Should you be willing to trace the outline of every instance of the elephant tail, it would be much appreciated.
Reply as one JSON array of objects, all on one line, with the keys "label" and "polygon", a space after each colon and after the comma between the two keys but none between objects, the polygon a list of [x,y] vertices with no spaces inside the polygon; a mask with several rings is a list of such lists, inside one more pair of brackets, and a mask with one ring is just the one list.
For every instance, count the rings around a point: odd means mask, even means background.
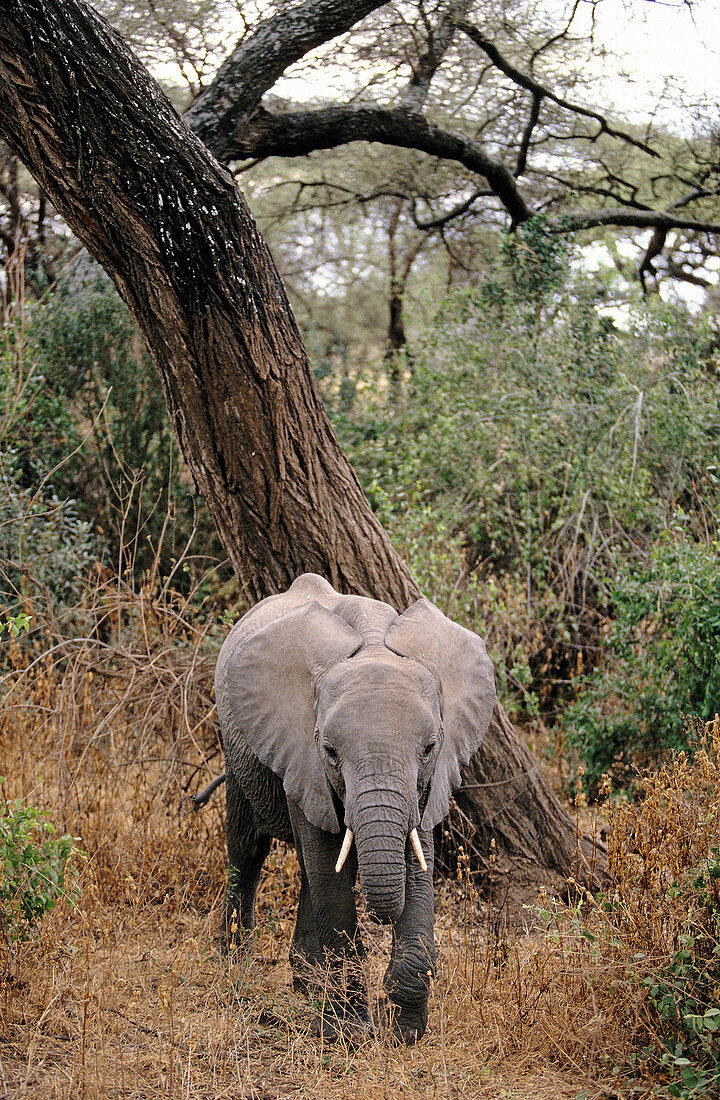
[{"label": "elephant tail", "polygon": [[197,811],[208,802],[214,791],[226,781],[226,772],[223,772],[210,783],[201,791],[197,794],[193,796],[193,810]]}]

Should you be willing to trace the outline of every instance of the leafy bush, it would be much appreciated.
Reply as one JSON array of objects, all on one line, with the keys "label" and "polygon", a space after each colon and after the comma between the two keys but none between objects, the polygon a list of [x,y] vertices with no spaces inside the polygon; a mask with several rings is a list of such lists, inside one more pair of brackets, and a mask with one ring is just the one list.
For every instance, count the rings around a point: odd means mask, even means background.
[{"label": "leafy bush", "polygon": [[107,276],[90,259],[80,259],[66,272],[45,299],[22,308],[0,334],[0,497],[4,502],[0,546],[5,592],[0,594],[7,604],[43,587],[49,603],[68,607],[76,602],[92,561],[112,562],[121,573],[129,568],[138,580],[147,569],[169,573],[196,531],[209,556],[225,557],[206,510],[199,513],[166,410],[161,386],[131,317]]},{"label": "leafy bush", "polygon": [[569,269],[570,251],[567,240],[555,232],[549,230],[543,216],[536,216],[504,239],[503,252],[507,273],[510,279],[514,298],[517,304],[530,310],[529,317],[540,321],[540,312],[554,293],[563,288],[567,281]]},{"label": "leafy bush", "polygon": [[0,802],[0,915],[5,936],[14,939],[21,937],[62,899],[72,902],[76,895],[76,886],[68,877],[68,862],[76,847],[74,839],[67,834],[58,835],[47,814],[31,806],[24,805],[20,799],[13,802]]},{"label": "leafy bush", "polygon": [[[71,422],[71,438],[77,440],[75,448],[64,446],[55,469],[48,473],[48,456],[41,450],[34,460],[29,440],[25,447],[26,463],[42,463],[56,497],[74,499],[104,537],[112,560],[118,561],[121,550],[132,558],[138,571],[151,565],[169,510],[173,511],[180,544],[184,546],[194,522],[194,500],[180,476],[179,448],[168,417],[161,385],[135,325],[108,276],[88,259],[66,272],[55,291],[33,312],[27,338],[46,390]],[[165,540],[169,550],[172,539]]]},{"label": "leafy bush", "polygon": [[720,574],[718,570],[719,542],[693,543],[669,535],[656,543],[643,563],[622,563],[609,591],[614,621],[603,642],[605,658],[600,668],[585,679],[577,700],[562,720],[586,767],[586,781],[592,789],[608,769],[616,780],[627,780],[633,765],[646,766],[671,751],[690,747],[692,726],[688,726],[688,715],[703,723],[711,720],[720,706]]},{"label": "leafy bush", "polygon": [[102,553],[101,545],[88,520],[82,518],[76,502],[46,497],[22,488],[8,478],[2,479],[2,458],[0,454],[0,489],[3,499],[3,516],[0,522],[0,612],[10,615],[14,619],[39,600],[45,612],[55,619],[65,619],[80,627],[78,616],[84,590],[93,564]]},{"label": "leafy bush", "polygon": [[[714,925],[711,929],[690,931],[681,936],[679,949],[661,973],[646,980],[650,1001],[660,1021],[666,1048],[660,1058],[661,1065],[670,1068],[676,1079],[666,1088],[670,1097],[717,1096],[720,1091],[720,1054],[718,1046],[720,1027],[720,1008],[718,1002],[720,987],[720,905],[716,896],[708,911]],[[708,909],[709,896],[703,888],[707,882],[717,883],[720,872],[720,863],[716,858],[695,881],[699,901]]]},{"label": "leafy bush", "polygon": [[78,429],[67,406],[39,368],[28,341],[29,319],[20,314],[7,321],[0,333],[0,616],[7,623],[18,623],[18,616],[28,616],[31,602],[39,595],[53,618],[78,605],[90,566],[102,552],[91,521],[82,515],[82,507],[71,497],[58,496],[54,486],[62,483],[72,465],[73,450],[79,445]]}]

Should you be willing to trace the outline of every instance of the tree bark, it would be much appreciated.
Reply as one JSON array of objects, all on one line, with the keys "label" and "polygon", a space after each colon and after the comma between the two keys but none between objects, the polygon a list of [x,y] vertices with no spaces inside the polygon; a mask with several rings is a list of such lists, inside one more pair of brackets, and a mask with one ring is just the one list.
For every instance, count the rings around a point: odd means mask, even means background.
[{"label": "tree bark", "polygon": [[470,842],[474,864],[492,875],[512,873],[515,883],[535,887],[543,876],[538,874],[539,869],[545,872],[547,884],[560,889],[570,874],[586,886],[601,882],[605,873],[605,845],[599,837],[586,834],[559,802],[540,766],[510,722],[502,707],[497,705],[489,732],[481,749],[462,772],[463,786],[455,793],[455,801],[475,830]]},{"label": "tree bark", "polygon": [[[156,363],[184,455],[245,591],[254,599],[285,588],[303,570],[321,573],[340,589],[383,598],[402,610],[420,593],[372,512],[356,477],[341,450],[318,395],[286,294],[268,251],[232,179],[190,131],[124,43],[82,0],[0,0],[0,133],[15,150],[78,237],[110,274],[138,323]],[[572,870],[573,825],[540,773],[501,815],[493,786],[460,794],[482,841],[492,834],[498,854],[541,869],[552,863],[564,874]],[[535,763],[499,709],[484,750],[473,762],[472,781],[486,783],[486,760],[492,761],[491,784],[511,784]]]}]

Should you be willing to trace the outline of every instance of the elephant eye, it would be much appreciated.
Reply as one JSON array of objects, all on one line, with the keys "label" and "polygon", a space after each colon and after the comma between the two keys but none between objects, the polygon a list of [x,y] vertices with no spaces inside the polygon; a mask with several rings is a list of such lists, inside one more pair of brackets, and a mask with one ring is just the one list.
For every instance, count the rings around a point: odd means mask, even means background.
[{"label": "elephant eye", "polygon": [[436,746],[436,742],[434,741],[425,746],[422,753],[423,759],[427,760],[429,758]]},{"label": "elephant eye", "polygon": [[333,765],[337,765],[338,761],[338,755],[336,751],[331,745],[325,744],[324,746],[324,750],[329,760]]}]

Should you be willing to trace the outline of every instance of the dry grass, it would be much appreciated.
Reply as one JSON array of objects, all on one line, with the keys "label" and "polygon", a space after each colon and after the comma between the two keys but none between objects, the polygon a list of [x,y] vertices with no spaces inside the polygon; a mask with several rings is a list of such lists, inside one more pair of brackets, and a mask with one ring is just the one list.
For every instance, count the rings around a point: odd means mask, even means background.
[{"label": "dry grass", "polygon": [[[575,992],[569,972],[558,987],[558,959],[538,964],[535,942],[514,944],[499,971],[480,935],[470,945],[449,907],[440,914],[441,972],[433,994],[430,1029],[424,1041],[413,1049],[395,1049],[380,1039],[355,1049],[341,1045],[323,1046],[308,1035],[314,1008],[292,992],[286,954],[291,929],[293,856],[277,854],[264,887],[263,912],[254,960],[228,967],[216,958],[213,945],[218,912],[178,907],[171,902],[112,905],[101,902],[86,879],[82,905],[73,913],[57,912],[45,920],[39,939],[21,945],[3,990],[0,1079],[6,1096],[61,1097],[144,1096],[199,1097],[275,1097],[315,1095],[325,1097],[575,1096],[583,1086],[590,1096],[606,1095],[607,1073],[601,1079],[581,1048],[587,1040],[587,1020],[574,1019],[575,1042],[568,1044],[566,1015],[547,1015],[548,1000]],[[378,986],[384,964],[384,937],[380,937],[369,971],[370,986]],[[273,869],[288,889],[279,893]]]},{"label": "dry grass", "polygon": [[[71,641],[13,647],[0,705],[0,774],[8,777],[3,794],[48,809],[58,827],[79,837],[86,856],[79,862],[80,902],[53,910],[32,939],[11,946],[0,939],[0,1097],[63,1100],[106,1097],[180,1098],[373,1097],[565,1097],[650,1096],[652,1081],[630,1059],[649,1031],[643,987],[628,972],[629,948],[607,946],[616,935],[605,912],[585,900],[573,909],[556,910],[547,902],[545,934],[511,931],[505,922],[502,902],[482,902],[468,868],[438,886],[439,976],[433,990],[428,1033],[417,1047],[397,1050],[381,1037],[358,1047],[325,1045],[309,1035],[314,1007],[292,991],[287,956],[297,884],[295,853],[275,845],[261,883],[255,956],[231,965],[218,958],[216,940],[224,878],[222,797],[194,815],[186,797],[218,769],[210,687],[214,638],[192,626],[179,598],[153,581],[137,594],[99,579],[85,619],[95,626]],[[380,986],[388,948],[386,931],[366,924],[370,990]],[[637,828],[627,819],[616,863],[638,871]],[[624,907],[648,913],[642,882],[615,875],[628,886]]]}]

